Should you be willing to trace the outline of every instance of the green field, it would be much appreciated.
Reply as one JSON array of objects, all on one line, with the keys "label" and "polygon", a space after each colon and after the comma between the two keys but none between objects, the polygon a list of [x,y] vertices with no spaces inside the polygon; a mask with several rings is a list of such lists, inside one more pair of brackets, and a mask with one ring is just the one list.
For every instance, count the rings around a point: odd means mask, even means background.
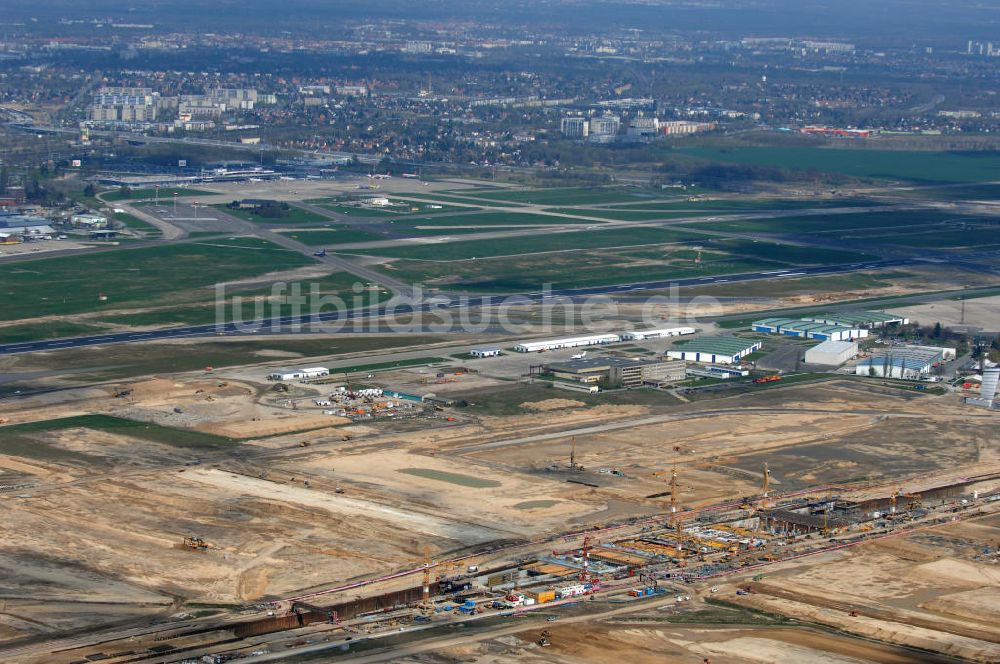
[{"label": "green field", "polygon": [[887,287],[893,284],[892,280],[912,277],[913,275],[903,272],[871,273],[854,273],[842,275],[765,280],[685,288],[683,294],[692,296],[703,295],[721,297],[779,297],[798,294],[813,294],[831,292],[840,292]]},{"label": "green field", "polygon": [[113,219],[123,224],[130,230],[140,232],[144,238],[153,238],[162,237],[162,232],[159,228],[130,214],[118,212],[113,214]]},{"label": "green field", "polygon": [[[585,208],[547,208],[545,211],[574,215],[619,221],[647,221],[651,220],[684,218],[702,215],[705,211],[689,210],[633,210],[602,208],[591,209]],[[577,223],[599,223],[592,220],[582,220]]]},{"label": "green field", "polygon": [[0,343],[8,344],[47,339],[53,339],[76,336],[82,336],[105,331],[106,328],[66,321],[57,320],[44,323],[4,326],[0,328]]},{"label": "green field", "polygon": [[699,147],[678,150],[683,154],[712,161],[820,172],[836,173],[865,178],[907,180],[915,182],[976,182],[1000,180],[1000,154],[994,151],[967,152],[888,151],[868,149],[843,149],[800,147],[745,147],[721,148]]},{"label": "green field", "polygon": [[387,239],[380,235],[366,231],[355,229],[349,226],[338,226],[331,229],[280,231],[291,238],[313,247],[319,247],[349,243],[374,241]]},{"label": "green field", "polygon": [[867,240],[914,248],[932,248],[953,249],[964,248],[983,249],[990,248],[1000,245],[1000,225],[986,226],[978,226],[974,224],[964,228],[954,228],[946,230],[935,230],[931,227],[918,228],[904,234],[865,234],[861,237]]},{"label": "green field", "polygon": [[234,217],[255,223],[270,224],[307,224],[320,223],[330,221],[327,217],[292,205],[279,217],[268,217],[257,215],[251,210],[243,210],[230,208],[223,204],[217,204],[212,207]]},{"label": "green field", "polygon": [[[0,292],[5,295],[6,304],[0,312],[0,321],[51,315],[63,315],[117,309],[127,306],[142,307],[212,301],[214,297],[213,285],[218,282],[258,276],[266,273],[297,268],[314,263],[310,258],[259,239],[237,238],[125,250],[116,250],[63,258],[48,258],[12,265],[0,275]],[[108,301],[99,301],[98,294],[106,294]]]},{"label": "green field", "polygon": [[727,239],[707,242],[704,246],[716,250],[721,249],[731,253],[792,264],[803,264],[807,265],[822,264],[850,263],[862,261],[871,258],[863,254],[853,252],[776,243],[741,239]]},{"label": "green field", "polygon": [[403,473],[423,478],[462,486],[472,488],[491,488],[501,486],[501,483],[493,480],[488,480],[468,475],[424,468],[403,468],[396,471]]},{"label": "green field", "polygon": [[[373,354],[377,352],[446,341],[446,336],[396,334],[388,335],[362,335],[336,334],[315,338],[304,338],[291,335],[285,337],[259,340],[245,338],[210,338],[186,342],[181,353],[178,346],[170,343],[117,344],[101,347],[99,354],[88,348],[58,350],[35,356],[24,356],[26,365],[32,370],[74,371],[74,379],[89,382],[105,382],[155,374],[203,370],[207,366],[219,368],[273,360],[267,351],[279,351],[311,358],[359,353]],[[420,359],[421,364],[438,358]],[[260,376],[268,372],[262,368]]]},{"label": "green field", "polygon": [[879,202],[853,198],[849,199],[820,199],[816,200],[802,199],[708,199],[688,200],[660,203],[655,202],[623,205],[610,208],[617,210],[638,210],[657,211],[684,210],[692,213],[705,214],[728,211],[759,211],[809,209],[862,207],[886,205]]},{"label": "green field", "polygon": [[969,185],[923,188],[905,192],[897,192],[903,195],[940,200],[961,200],[994,201],[1000,200],[1000,184],[982,184],[980,185]]},{"label": "green field", "polygon": [[[120,326],[141,327],[209,324],[218,322],[216,305],[212,303],[194,305],[161,307],[134,313],[105,316],[100,318],[100,322]],[[242,298],[236,323],[296,314],[305,315],[310,313],[309,304],[304,305],[296,312],[290,303],[277,303],[267,299],[272,293],[272,287],[233,287],[226,288],[225,322],[233,321],[237,310],[234,304],[234,297]],[[335,273],[330,275],[298,281],[302,294],[311,298],[312,289],[316,288],[317,296],[327,298],[337,296],[348,306],[352,307],[358,294],[351,290],[358,279],[347,273]],[[389,299],[390,294],[380,290],[374,298],[366,292],[360,304],[365,305],[374,304]],[[288,287],[277,295],[286,295]]]},{"label": "green field", "polygon": [[[466,205],[478,206],[487,205],[494,205],[504,207],[525,207],[520,204],[503,201],[486,200],[474,198],[468,198],[448,193],[427,192],[414,194],[407,193],[397,196],[401,200],[410,202],[425,203],[429,202],[438,204],[445,203],[453,203],[462,204],[463,209],[474,209],[472,208],[465,208]],[[470,191],[469,195],[473,195]]]},{"label": "green field", "polygon": [[554,216],[513,212],[484,212],[480,213],[465,214],[439,218],[413,218],[405,220],[405,223],[426,226],[431,225],[443,227],[448,226],[468,226],[479,227],[502,226],[579,224],[589,224],[602,223],[597,221]]},{"label": "green field", "polygon": [[558,206],[619,203],[635,201],[657,197],[658,193],[648,190],[594,187],[596,188],[561,188],[528,190],[518,189],[478,192],[473,193],[463,190],[454,190],[449,193],[475,198],[496,201]]},{"label": "green field", "polygon": [[680,245],[668,245],[641,252],[635,252],[605,249],[598,251],[577,250],[550,254],[529,254],[521,256],[445,262],[403,260],[392,262],[391,273],[395,276],[437,287],[450,287],[483,292],[520,292],[537,290],[547,282],[558,288],[578,287],[635,281],[663,280],[734,273],[783,267],[782,263],[724,254],[706,255],[700,265],[694,262],[696,252]]},{"label": "green field", "polygon": [[[109,202],[125,200],[134,200],[155,199],[157,195],[156,189],[153,188],[131,189],[131,195],[126,195],[120,190],[114,190],[103,192],[99,192],[99,196],[104,200]],[[174,194],[178,194],[178,197],[209,196],[217,195],[210,192],[196,189],[180,187],[161,187],[158,195],[160,202],[168,202],[172,201]]]},{"label": "green field", "polygon": [[64,449],[45,441],[45,434],[79,428],[121,435],[147,442],[186,448],[218,449],[232,447],[238,444],[233,440],[220,436],[194,431],[164,427],[159,425],[123,419],[105,415],[85,415],[72,417],[0,427],[0,453],[45,460],[81,461],[89,463],[100,462],[101,458]]},{"label": "green field", "polygon": [[838,214],[826,214],[809,216],[710,222],[698,222],[698,228],[713,230],[735,232],[810,234],[820,233],[842,235],[846,232],[867,230],[909,228],[938,224],[944,221],[958,219],[958,215],[932,210],[917,210],[915,211],[887,211]]},{"label": "green field", "polygon": [[[473,211],[473,209],[462,206],[444,205],[433,209],[428,202],[417,202],[401,199],[391,198],[390,202],[396,204],[389,207],[362,207],[334,199],[314,199],[307,201],[328,210],[349,216],[368,217],[394,217],[416,215],[441,214],[450,212]],[[418,208],[415,212],[412,208]]]},{"label": "green field", "polygon": [[381,256],[431,261],[451,261],[569,250],[652,244],[662,244],[696,240],[702,237],[680,231],[655,228],[628,228],[602,231],[557,233],[510,238],[461,241],[438,244],[366,249],[363,253]]},{"label": "green field", "polygon": [[353,373],[361,373],[386,370],[409,367],[448,362],[448,358],[434,357],[424,357],[422,358],[414,358],[378,363],[357,365],[339,368],[331,369],[331,375],[341,375]]}]

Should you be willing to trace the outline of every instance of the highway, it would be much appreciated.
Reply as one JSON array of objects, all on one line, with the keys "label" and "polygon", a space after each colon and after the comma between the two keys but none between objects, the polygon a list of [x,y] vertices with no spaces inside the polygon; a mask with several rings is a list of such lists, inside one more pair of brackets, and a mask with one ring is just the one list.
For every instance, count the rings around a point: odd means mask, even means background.
[{"label": "highway", "polygon": [[[841,274],[859,271],[903,266],[922,263],[921,259],[894,259],[850,264],[792,268],[725,275],[611,285],[507,295],[456,297],[443,296],[419,303],[403,301],[360,309],[289,316],[249,322],[182,326],[142,332],[137,331],[109,333],[78,337],[6,344],[0,345],[0,355],[39,352],[134,342],[157,341],[212,336],[239,336],[257,334],[285,334],[293,327],[321,323],[328,324],[327,333],[352,333],[385,331],[381,327],[346,323],[363,319],[377,319],[387,316],[406,317],[417,312],[427,313],[438,309],[475,308],[494,306],[506,303],[522,305],[565,298],[575,298],[653,290],[809,276]],[[464,331],[456,326],[454,332]]]}]

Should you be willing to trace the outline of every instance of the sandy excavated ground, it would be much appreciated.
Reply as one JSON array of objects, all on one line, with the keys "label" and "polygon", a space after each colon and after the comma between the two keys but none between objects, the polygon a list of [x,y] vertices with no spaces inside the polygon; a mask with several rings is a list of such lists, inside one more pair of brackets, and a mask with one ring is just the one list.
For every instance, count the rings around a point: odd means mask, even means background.
[{"label": "sandy excavated ground", "polygon": [[958,300],[941,300],[917,306],[899,308],[893,310],[923,325],[932,325],[939,322],[944,326],[953,326],[966,325],[981,328],[988,331],[1000,331],[1000,297],[966,299],[964,306],[965,311],[963,323],[962,314],[962,302]]},{"label": "sandy excavated ground", "polygon": [[467,643],[451,644],[417,656],[396,659],[401,664],[446,664],[457,661],[473,664],[505,664],[512,661],[539,663],[617,664],[624,661],[640,664],[694,664],[710,659],[713,664],[870,664],[914,664],[913,653],[882,645],[811,630],[714,626],[689,626],[668,623],[663,612],[651,610],[634,617],[634,624],[613,624],[609,621],[546,624],[552,646],[540,647],[535,643],[543,626],[515,634],[480,640],[466,639]]},{"label": "sandy excavated ground", "polygon": [[[1000,517],[995,516],[968,523],[959,522],[926,532],[876,543],[844,553],[827,554],[791,568],[784,566],[755,585],[756,593],[734,599],[741,604],[793,617],[815,621],[868,637],[929,649],[980,662],[1000,661],[1000,623],[995,619],[1000,601],[1000,572],[992,558],[982,558],[983,546],[994,546],[1000,537]],[[848,608],[859,614],[850,617]]]},{"label": "sandy excavated ground", "polygon": [[[337,430],[283,434],[221,450],[185,448],[77,428],[36,435],[56,451],[51,457],[2,456],[0,474],[26,478],[33,487],[0,493],[6,528],[0,547],[0,640],[96,626],[104,622],[178,613],[186,602],[243,603],[415,566],[425,558],[489,541],[522,539],[664,509],[664,498],[646,498],[665,489],[666,477],[652,475],[680,462],[680,503],[691,506],[756,492],[763,460],[770,460],[774,488],[825,481],[845,454],[858,456],[852,463],[909,469],[914,456],[928,469],[975,462],[995,447],[995,416],[963,410],[946,398],[901,398],[842,384],[785,387],[737,398],[662,407],[630,405],[579,406],[572,398],[531,402],[511,416],[475,415],[472,409],[456,409],[457,423],[440,420],[354,425]],[[4,415],[16,421],[90,412],[153,413],[173,425],[224,427],[260,414],[263,424],[291,415],[306,423],[313,413],[285,409],[263,385],[193,375],[136,382],[131,398],[112,398],[109,388],[79,390],[77,397],[45,395],[6,405]],[[975,576],[965,568],[939,568],[923,553],[914,565],[893,563],[897,553],[881,545],[881,557],[838,573],[842,583],[827,582],[820,573],[787,583],[828,597],[866,578],[885,587],[885,596],[866,597],[857,589],[859,601],[910,602],[914,610],[953,620],[976,620],[976,598],[996,603],[995,579]],[[743,647],[742,634],[712,639],[715,650],[697,649],[698,639],[669,640],[676,652],[724,659]],[[571,476],[599,486],[572,484],[566,469],[572,435],[577,437],[577,460],[588,470]],[[211,546],[202,554],[181,548],[183,537],[202,536]],[[602,661],[595,650],[565,657],[572,661]],[[85,601],[118,602],[97,612]],[[601,467],[622,469],[624,478],[598,472]],[[987,542],[997,538],[991,529],[974,535]],[[810,567],[800,565],[789,573],[805,574]]]}]

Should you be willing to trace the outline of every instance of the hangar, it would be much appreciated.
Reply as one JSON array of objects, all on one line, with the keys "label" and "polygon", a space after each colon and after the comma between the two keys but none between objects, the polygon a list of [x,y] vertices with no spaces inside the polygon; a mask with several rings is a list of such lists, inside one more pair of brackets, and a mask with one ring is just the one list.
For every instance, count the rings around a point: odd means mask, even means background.
[{"label": "hangar", "polygon": [[667,355],[672,358],[702,363],[719,364],[737,364],[744,358],[752,353],[761,349],[763,344],[758,340],[750,340],[727,336],[717,336],[707,337],[676,343],[673,348],[667,351]]}]

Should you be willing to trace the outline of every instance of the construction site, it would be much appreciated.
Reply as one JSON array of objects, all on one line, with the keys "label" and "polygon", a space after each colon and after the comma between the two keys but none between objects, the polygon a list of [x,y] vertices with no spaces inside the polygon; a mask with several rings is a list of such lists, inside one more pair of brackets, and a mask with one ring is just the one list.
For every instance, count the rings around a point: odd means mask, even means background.
[{"label": "construction site", "polygon": [[[1,551],[0,659],[6,662],[166,662],[282,658],[314,648],[332,661],[386,648],[440,646],[442,654],[461,623],[463,661],[486,661],[497,652],[605,662],[572,635],[574,629],[595,630],[611,642],[653,629],[657,636],[631,643],[639,662],[652,647],[723,662],[777,660],[737,658],[741,642],[772,639],[786,621],[835,631],[826,653],[802,637],[803,661],[836,662],[875,638],[886,651],[869,661],[998,661],[1000,634],[990,616],[1000,598],[998,559],[1000,468],[996,412],[963,406],[955,394],[937,395],[844,378],[686,402],[632,391],[605,402],[508,379],[500,363],[439,358],[426,365],[274,381],[260,365],[163,375],[109,386],[61,390],[3,402],[7,454],[0,456],[0,493],[7,525]],[[720,610],[734,614],[739,625],[695,637],[678,623]],[[899,659],[911,647],[943,659]]]}]

